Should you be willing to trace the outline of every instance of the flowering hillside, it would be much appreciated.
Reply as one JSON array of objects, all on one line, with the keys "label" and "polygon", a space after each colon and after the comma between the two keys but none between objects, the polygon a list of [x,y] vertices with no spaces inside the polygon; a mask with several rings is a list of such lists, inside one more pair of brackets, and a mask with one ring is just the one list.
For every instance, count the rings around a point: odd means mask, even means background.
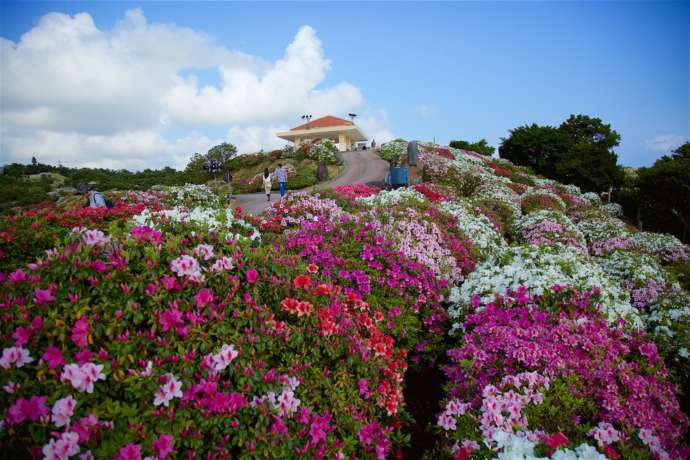
[{"label": "flowering hillside", "polygon": [[[123,192],[113,210],[63,209],[44,204],[0,217],[0,311],[3,320],[0,365],[0,449],[8,458],[80,458],[416,458],[423,454],[444,458],[687,459],[690,317],[688,301],[690,249],[671,236],[636,231],[618,218],[620,208],[570,186],[539,178],[509,162],[425,143],[420,158],[424,183],[392,191],[357,184],[315,194],[289,194],[257,218],[229,208],[205,186],[161,187],[151,192]],[[423,392],[409,392],[409,378],[442,371],[443,384]]]}]

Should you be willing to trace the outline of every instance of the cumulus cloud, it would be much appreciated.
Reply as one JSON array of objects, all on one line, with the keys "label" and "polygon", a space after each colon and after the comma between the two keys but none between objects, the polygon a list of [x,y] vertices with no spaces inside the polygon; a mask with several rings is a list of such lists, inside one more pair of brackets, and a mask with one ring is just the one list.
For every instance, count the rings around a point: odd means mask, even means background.
[{"label": "cumulus cloud", "polygon": [[669,153],[676,148],[688,141],[685,137],[671,134],[661,134],[645,141],[645,148],[649,151],[657,153]]},{"label": "cumulus cloud", "polygon": [[[0,37],[3,77],[0,83],[1,163],[28,161],[34,155],[47,162],[51,161],[71,165],[140,168],[167,165],[181,167],[192,153],[206,150],[215,143],[229,141],[237,144],[241,152],[281,147],[284,142],[273,135],[276,130],[287,128],[300,112],[342,114],[357,108],[366,110],[366,101],[358,88],[347,82],[321,87],[331,66],[315,30],[308,26],[301,27],[281,58],[273,62],[225,47],[203,32],[171,24],[149,23],[140,9],[129,10],[111,30],[98,29],[88,12],[72,16],[59,13],[48,13],[16,43]],[[217,85],[200,84],[196,73],[208,70],[216,70],[221,78]],[[212,139],[200,134],[206,127],[226,127],[227,139]],[[377,119],[378,129],[387,130],[387,121]]]}]

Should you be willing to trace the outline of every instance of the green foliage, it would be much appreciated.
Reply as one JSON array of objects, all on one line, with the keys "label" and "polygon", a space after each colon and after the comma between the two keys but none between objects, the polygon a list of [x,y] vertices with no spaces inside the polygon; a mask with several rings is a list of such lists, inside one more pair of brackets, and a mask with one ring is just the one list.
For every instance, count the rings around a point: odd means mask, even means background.
[{"label": "green foliage", "polygon": [[642,168],[639,172],[637,184],[639,191],[638,195],[641,219],[646,229],[668,232],[687,242],[690,237],[690,143],[687,143],[677,149],[671,157],[665,156],[656,161],[651,168]]},{"label": "green foliage", "polygon": [[562,182],[576,185],[586,191],[603,191],[612,186],[616,186],[623,181],[623,172],[617,164],[617,156],[612,149],[619,144],[620,136],[609,124],[605,124],[598,118],[594,118],[584,115],[572,115],[557,128],[550,126],[540,126],[535,124],[522,126],[510,131],[510,137],[502,139],[498,155],[519,165],[529,166],[537,173]]},{"label": "green foliage", "polygon": [[75,187],[81,183],[96,182],[99,190],[147,190],[154,185],[183,185],[187,183],[202,183],[207,181],[208,177],[203,172],[186,170],[182,172],[169,167],[158,170],[145,169],[144,171],[133,172],[125,170],[114,170],[99,168],[70,168],[62,166],[57,167],[39,163],[35,165],[24,165],[15,163],[5,166],[5,175],[0,176],[0,209],[16,204],[21,205],[38,203],[49,198],[47,194],[57,185],[51,184],[49,179],[42,179],[38,181],[25,180],[24,176],[48,172],[65,176],[64,186]]},{"label": "green foliage", "polygon": [[487,139],[482,139],[478,141],[473,143],[462,140],[454,140],[450,141],[449,145],[450,147],[475,152],[486,156],[490,156],[495,152],[495,147],[488,145]]}]

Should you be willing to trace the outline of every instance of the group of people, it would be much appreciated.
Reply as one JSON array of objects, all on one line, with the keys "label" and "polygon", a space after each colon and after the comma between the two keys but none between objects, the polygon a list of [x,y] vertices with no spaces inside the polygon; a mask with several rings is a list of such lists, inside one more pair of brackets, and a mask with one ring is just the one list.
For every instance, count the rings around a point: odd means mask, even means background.
[{"label": "group of people", "polygon": [[267,201],[270,201],[271,192],[272,188],[272,184],[274,177],[278,182],[280,195],[282,198],[285,194],[288,173],[286,168],[283,167],[282,163],[279,163],[277,168],[275,169],[273,173],[270,173],[268,168],[265,169],[263,175],[263,183],[265,192],[267,196]]}]

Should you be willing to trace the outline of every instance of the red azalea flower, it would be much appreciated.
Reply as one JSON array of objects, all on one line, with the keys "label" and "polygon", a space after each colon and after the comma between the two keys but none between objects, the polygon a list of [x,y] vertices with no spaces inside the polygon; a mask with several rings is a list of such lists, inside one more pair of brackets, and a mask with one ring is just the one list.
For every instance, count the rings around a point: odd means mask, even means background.
[{"label": "red azalea flower", "polygon": [[609,459],[613,460],[617,460],[620,458],[620,454],[613,448],[612,447],[608,445],[604,447],[604,453]]},{"label": "red azalea flower", "polygon": [[296,289],[305,289],[309,288],[311,281],[310,277],[307,275],[300,275],[295,278],[293,282]]}]

